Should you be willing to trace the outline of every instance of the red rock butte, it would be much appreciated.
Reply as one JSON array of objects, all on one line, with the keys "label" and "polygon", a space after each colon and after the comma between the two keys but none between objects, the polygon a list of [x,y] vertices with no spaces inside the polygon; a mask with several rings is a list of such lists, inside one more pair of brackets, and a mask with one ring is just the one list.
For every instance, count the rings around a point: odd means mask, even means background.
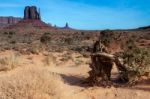
[{"label": "red rock butte", "polygon": [[53,27],[47,24],[41,20],[40,10],[38,11],[36,6],[26,6],[24,10],[24,18],[18,22],[7,27],[6,26],[7,29],[20,28],[24,28],[33,27],[41,29],[49,28],[53,28]]},{"label": "red rock butte", "polygon": [[22,18],[9,16],[7,17],[1,16],[0,19],[0,28],[3,28],[17,23],[21,20],[22,20]]}]

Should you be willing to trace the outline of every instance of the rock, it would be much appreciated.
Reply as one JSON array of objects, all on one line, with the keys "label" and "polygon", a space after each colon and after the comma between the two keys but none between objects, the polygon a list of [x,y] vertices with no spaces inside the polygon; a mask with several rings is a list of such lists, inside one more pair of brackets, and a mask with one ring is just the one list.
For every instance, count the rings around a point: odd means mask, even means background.
[{"label": "rock", "polygon": [[65,28],[69,28],[68,22],[67,24],[66,22]]},{"label": "rock", "polygon": [[37,8],[36,6],[26,6],[24,12],[24,18],[25,20],[29,19],[34,20],[41,20],[40,15],[40,10],[38,13]]},{"label": "rock", "polygon": [[16,17],[11,17],[13,16],[7,17],[5,17],[1,16],[0,19],[0,28],[1,28],[14,24],[18,23],[21,19],[22,18]]},{"label": "rock", "polygon": [[28,28],[32,28],[30,27],[34,28],[45,29],[50,28],[54,28],[41,20],[40,11],[37,11],[37,7],[35,6],[26,6],[24,10],[24,18],[17,23],[15,24],[13,24],[4,28],[9,29],[23,28],[24,30],[24,27]]},{"label": "rock", "polygon": [[72,29],[67,22],[64,27],[60,28],[61,29]]}]

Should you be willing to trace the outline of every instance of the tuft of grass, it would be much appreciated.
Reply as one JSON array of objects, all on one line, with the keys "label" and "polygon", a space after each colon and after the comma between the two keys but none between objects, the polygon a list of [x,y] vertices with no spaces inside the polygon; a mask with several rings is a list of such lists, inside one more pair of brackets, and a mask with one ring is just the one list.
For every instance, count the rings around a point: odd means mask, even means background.
[{"label": "tuft of grass", "polygon": [[13,54],[8,57],[0,57],[0,71],[5,71],[10,70],[16,68],[19,64],[19,55],[17,54]]},{"label": "tuft of grass", "polygon": [[64,98],[68,96],[68,92],[66,88],[64,88],[63,82],[60,76],[56,74],[50,72],[46,69],[43,67],[38,66],[36,67],[29,67],[29,66],[27,67],[19,68],[19,69],[9,76],[6,75],[0,76],[0,99],[67,99],[69,98]]},{"label": "tuft of grass", "polygon": [[44,59],[43,62],[45,67],[46,66],[55,66],[56,64],[56,57],[52,54],[48,54]]}]

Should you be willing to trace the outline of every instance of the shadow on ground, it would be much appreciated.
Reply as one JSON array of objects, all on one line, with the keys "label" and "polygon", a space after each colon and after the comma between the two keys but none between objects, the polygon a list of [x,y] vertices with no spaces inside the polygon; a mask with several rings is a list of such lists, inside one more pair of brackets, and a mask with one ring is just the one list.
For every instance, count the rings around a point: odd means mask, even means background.
[{"label": "shadow on ground", "polygon": [[68,75],[61,74],[62,79],[63,77],[64,82],[74,86],[86,87],[90,86],[86,83],[85,82],[87,78],[79,76],[75,76],[71,75],[68,76]]},{"label": "shadow on ground", "polygon": [[[74,86],[84,87],[84,88],[89,87],[91,86],[87,83],[85,83],[87,79],[87,78],[80,76],[68,75],[70,76],[62,74],[61,73],[62,79],[63,77],[64,82]],[[150,92],[150,79],[146,79],[148,80],[144,80],[140,82],[138,82],[138,84],[134,86],[131,87],[127,86],[129,87],[126,86],[122,87],[121,86],[116,88],[128,89],[135,90],[147,91]]]}]

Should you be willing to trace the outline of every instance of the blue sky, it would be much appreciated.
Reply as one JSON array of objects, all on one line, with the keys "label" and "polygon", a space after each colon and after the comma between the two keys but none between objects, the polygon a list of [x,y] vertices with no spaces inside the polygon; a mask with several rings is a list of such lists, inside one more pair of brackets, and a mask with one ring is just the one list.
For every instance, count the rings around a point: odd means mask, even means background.
[{"label": "blue sky", "polygon": [[30,5],[34,5],[40,8],[41,10],[42,18],[45,22],[53,24],[51,25],[64,26],[67,21],[71,27],[78,29],[86,29],[90,30],[90,29],[94,30],[101,29],[125,29],[136,28],[142,26],[150,25],[150,8],[149,3],[150,5],[150,0],[0,0],[0,16],[12,16],[23,17],[23,11],[25,6]]}]

